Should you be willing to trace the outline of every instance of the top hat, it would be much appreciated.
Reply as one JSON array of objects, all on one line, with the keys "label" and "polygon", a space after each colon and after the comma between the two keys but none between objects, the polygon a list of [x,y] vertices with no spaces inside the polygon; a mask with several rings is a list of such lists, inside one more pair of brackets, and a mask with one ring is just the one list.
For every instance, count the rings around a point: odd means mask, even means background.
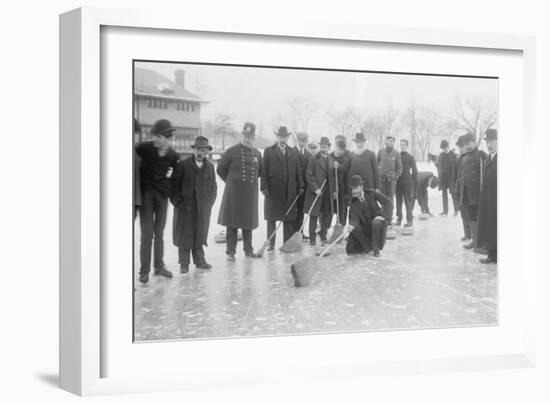
[{"label": "top hat", "polygon": [[195,139],[195,143],[191,145],[191,148],[207,148],[210,152],[213,148],[210,144],[209,146],[209,142],[207,138],[203,136],[197,136]]},{"label": "top hat", "polygon": [[255,131],[256,127],[254,123],[248,122],[247,121],[244,125],[242,132],[242,134],[248,137],[255,137]]},{"label": "top hat", "polygon": [[445,139],[441,141],[440,146],[441,149],[445,149],[445,148],[449,147],[449,142]]},{"label": "top hat", "polygon": [[304,132],[299,132],[295,134],[298,141],[307,141],[308,139],[308,134]]},{"label": "top hat", "polygon": [[324,137],[323,135],[320,140],[319,145],[324,145],[329,146],[331,145],[330,141],[328,137]]},{"label": "top hat", "polygon": [[168,138],[173,136],[172,135],[175,130],[176,130],[171,124],[169,120],[165,119],[161,119],[156,121],[153,125],[150,130],[151,134],[156,135],[160,135]]},{"label": "top hat", "polygon": [[279,137],[287,137],[291,134],[288,131],[286,126],[281,126],[275,134]]},{"label": "top hat", "polygon": [[350,180],[350,186],[353,187],[362,186],[364,183],[361,176],[359,175],[353,175]]},{"label": "top hat", "polygon": [[365,142],[366,140],[366,139],[363,132],[357,132],[354,137],[353,141],[356,142]]},{"label": "top hat", "polygon": [[475,141],[475,137],[473,133],[469,132],[468,132],[462,136],[464,141],[464,144],[466,144],[470,142],[474,142]]},{"label": "top hat", "polygon": [[485,133],[485,137],[483,138],[487,141],[488,140],[497,140],[498,134],[497,130],[495,129],[487,129]]}]

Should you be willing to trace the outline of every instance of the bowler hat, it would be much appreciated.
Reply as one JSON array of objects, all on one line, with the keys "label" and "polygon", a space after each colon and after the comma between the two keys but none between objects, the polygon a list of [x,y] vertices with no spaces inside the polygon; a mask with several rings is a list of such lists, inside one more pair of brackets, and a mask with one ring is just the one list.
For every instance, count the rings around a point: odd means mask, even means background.
[{"label": "bowler hat", "polygon": [[353,175],[350,180],[350,186],[353,187],[362,186],[364,183],[361,176],[359,175]]},{"label": "bowler hat", "polygon": [[307,141],[308,139],[308,134],[304,132],[299,132],[295,134],[298,141]]},{"label": "bowler hat", "polygon": [[475,141],[475,137],[473,133],[469,132],[463,135],[464,144],[465,143],[466,144],[470,142],[474,142]]},{"label": "bowler hat", "polygon": [[330,141],[328,137],[323,137],[325,136],[321,137],[319,144],[320,145],[330,146],[331,145]]},{"label": "bowler hat", "polygon": [[353,141],[356,142],[365,142],[366,140],[366,139],[363,132],[357,132],[354,137]]},{"label": "bowler hat", "polygon": [[445,149],[445,148],[449,147],[449,142],[445,139],[441,141],[440,146],[441,149]]},{"label": "bowler hat", "polygon": [[464,136],[463,137],[462,135],[458,137],[456,144],[459,147],[461,147],[465,145]]},{"label": "bowler hat", "polygon": [[172,126],[169,120],[165,119],[160,119],[155,122],[151,128],[151,134],[156,135],[160,135],[168,138],[171,137],[176,128],[172,127]]},{"label": "bowler hat", "polygon": [[203,136],[197,136],[195,139],[195,143],[191,145],[191,148],[207,148],[211,151],[213,148],[210,144],[209,146],[209,142],[207,138]]},{"label": "bowler hat", "polygon": [[287,137],[291,134],[288,131],[286,126],[281,126],[275,134],[279,137]]},{"label": "bowler hat", "polygon": [[487,140],[497,140],[498,134],[498,133],[496,129],[487,129],[485,133],[485,135],[484,139]]},{"label": "bowler hat", "polygon": [[256,127],[254,123],[248,122],[247,121],[244,125],[242,132],[242,134],[248,137],[255,137],[255,131]]}]

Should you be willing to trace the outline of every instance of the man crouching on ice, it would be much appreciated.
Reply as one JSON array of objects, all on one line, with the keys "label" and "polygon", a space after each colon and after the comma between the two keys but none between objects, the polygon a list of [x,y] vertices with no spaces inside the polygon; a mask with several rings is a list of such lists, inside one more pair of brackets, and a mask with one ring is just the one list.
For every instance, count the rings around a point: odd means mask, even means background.
[{"label": "man crouching on ice", "polygon": [[349,212],[349,224],[346,228],[350,234],[347,242],[346,249],[347,254],[366,254],[372,250],[375,257],[378,257],[386,242],[386,232],[388,223],[387,219],[383,217],[383,207],[388,211],[393,204],[392,201],[378,190],[370,189],[364,189],[362,178],[358,175],[353,175],[350,181],[350,185],[352,189],[352,199]]}]

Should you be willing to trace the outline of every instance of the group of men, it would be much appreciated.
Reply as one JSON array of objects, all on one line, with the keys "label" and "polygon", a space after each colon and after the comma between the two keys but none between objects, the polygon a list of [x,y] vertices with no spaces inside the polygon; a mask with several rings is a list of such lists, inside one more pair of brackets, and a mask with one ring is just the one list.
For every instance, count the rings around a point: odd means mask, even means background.
[{"label": "group of men", "polygon": [[[174,206],[172,241],[179,251],[180,273],[188,273],[191,256],[197,269],[210,269],[203,248],[207,242],[212,207],[217,197],[216,173],[225,184],[217,223],[226,227],[226,255],[228,261],[235,261],[238,231],[242,231],[243,249],[246,257],[258,257],[252,246],[252,233],[259,225],[258,215],[259,191],[264,195],[264,217],[267,225],[268,251],[275,249],[276,222],[282,222],[284,243],[296,232],[302,232],[302,238],[314,246],[319,238],[322,245],[327,244],[327,233],[334,218],[347,229],[349,235],[346,247],[347,254],[372,253],[378,257],[385,244],[387,228],[392,225],[395,198],[397,207],[397,226],[403,224],[402,205],[406,208],[406,226],[412,226],[414,202],[418,200],[422,213],[429,214],[427,187],[440,187],[443,193],[444,216],[449,212],[447,190],[451,191],[456,214],[459,205],[464,225],[464,238],[471,241],[465,248],[487,248],[486,262],[496,261],[496,131],[488,130],[485,138],[490,152],[489,157],[477,148],[472,134],[463,135],[457,143],[462,153],[458,157],[450,150],[447,142],[442,143],[443,150],[437,161],[439,179],[430,172],[418,172],[414,157],[408,153],[408,140],[400,140],[401,153],[394,149],[394,136],[387,136],[385,147],[376,154],[367,148],[364,133],[355,133],[353,150],[348,150],[345,137],[336,135],[333,151],[329,137],[321,137],[318,144],[310,143],[307,133],[295,133],[295,147],[289,146],[290,131],[282,125],[275,134],[276,142],[262,153],[253,146],[257,128],[252,122],[245,123],[238,143],[226,150],[216,166],[206,157],[212,149],[206,137],[198,136],[192,146],[193,155],[183,159],[169,146],[174,129],[168,120],[162,118],[151,127],[152,141],[140,143],[135,147],[135,190],[134,203],[139,214],[141,232],[140,253],[140,282],[148,283],[152,259],[155,275],[171,278],[172,274],[163,262],[163,236],[169,200]],[[305,220],[309,220],[308,234],[304,234]],[[139,130],[139,124],[135,123],[135,130]]]}]

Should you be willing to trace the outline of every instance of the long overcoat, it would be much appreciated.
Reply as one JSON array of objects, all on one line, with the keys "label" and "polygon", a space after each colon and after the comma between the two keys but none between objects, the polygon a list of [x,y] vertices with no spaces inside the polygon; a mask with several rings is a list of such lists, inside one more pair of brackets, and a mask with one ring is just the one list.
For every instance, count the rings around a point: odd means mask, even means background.
[{"label": "long overcoat", "polygon": [[491,159],[487,158],[485,163],[482,187],[480,198],[479,209],[478,234],[478,244],[488,249],[497,249],[497,154]]},{"label": "long overcoat", "polygon": [[455,181],[456,183],[458,165],[457,156],[453,151],[446,152],[441,152],[439,156],[437,161],[437,165],[439,184],[439,190],[448,189],[452,192],[455,186]]},{"label": "long overcoat", "polygon": [[297,196],[299,189],[304,189],[304,180],[302,176],[298,155],[296,151],[289,147],[286,147],[284,155],[276,143],[274,146],[269,147],[264,150],[262,171],[260,187],[262,191],[268,191],[268,195],[264,199],[264,218],[269,221],[296,221],[297,213],[296,203],[285,218],[285,214]]},{"label": "long overcoat", "polygon": [[211,162],[205,159],[201,167],[197,167],[193,155],[179,162],[172,176],[172,193],[171,200],[174,205],[173,228],[173,242],[175,246],[185,249],[192,249],[207,244],[207,240],[212,207],[216,199],[217,193],[217,186],[214,166]]},{"label": "long overcoat", "polygon": [[220,177],[225,183],[225,187],[220,209],[218,220],[218,224],[232,228],[253,229],[258,228],[258,202],[259,188],[258,184],[262,171],[262,157],[260,151],[253,147],[249,147],[239,143],[227,149],[223,156],[218,163],[217,172]]},{"label": "long overcoat", "polygon": [[360,155],[353,152],[349,154],[350,161],[348,173],[349,183],[351,183],[351,177],[354,175],[360,175],[364,183],[364,187],[365,191],[373,188],[380,189],[380,182],[381,180],[376,155],[370,150],[366,149]]},{"label": "long overcoat", "polygon": [[[311,216],[321,216],[321,205],[324,194],[328,191],[331,196],[329,200],[333,200],[332,194],[336,191],[335,185],[334,164],[332,156],[329,154],[326,159],[321,156],[321,152],[311,157],[307,167],[306,178],[307,186],[304,207],[304,214],[308,213],[311,208]],[[316,197],[315,191],[320,188],[325,180],[327,180],[322,190],[322,196],[315,201]]]},{"label": "long overcoat", "polygon": [[486,153],[476,148],[470,152],[466,153],[462,162],[462,180],[459,186],[459,200],[460,204],[471,205],[478,205],[481,189],[481,181],[482,167],[486,157]]}]

